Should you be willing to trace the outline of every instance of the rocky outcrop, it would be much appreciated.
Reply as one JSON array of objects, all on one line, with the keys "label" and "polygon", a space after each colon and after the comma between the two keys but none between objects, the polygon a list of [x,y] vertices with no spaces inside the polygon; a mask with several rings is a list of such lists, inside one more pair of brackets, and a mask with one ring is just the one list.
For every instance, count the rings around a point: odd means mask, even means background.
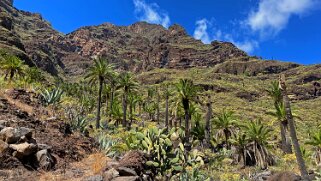
[{"label": "rocky outcrop", "polygon": [[116,64],[117,68],[139,72],[149,70],[156,68],[186,68],[198,66],[213,66],[230,59],[246,60],[247,54],[237,48],[232,43],[218,42],[214,42],[210,45],[206,45],[188,35],[183,27],[176,24],[167,29],[159,25],[155,25],[141,22],[128,26],[117,26],[107,23],[97,26],[90,26],[81,28],[69,34],[65,35],[53,29],[49,23],[43,19],[40,14],[27,12],[18,10],[12,7],[12,1],[6,0],[0,2],[1,13],[0,16],[0,48],[7,49],[13,53],[18,54],[31,65],[33,63],[44,70],[54,75],[61,73],[66,73],[72,75],[76,75],[83,74],[91,63],[91,59],[96,56],[102,56],[107,58],[112,62]]}]

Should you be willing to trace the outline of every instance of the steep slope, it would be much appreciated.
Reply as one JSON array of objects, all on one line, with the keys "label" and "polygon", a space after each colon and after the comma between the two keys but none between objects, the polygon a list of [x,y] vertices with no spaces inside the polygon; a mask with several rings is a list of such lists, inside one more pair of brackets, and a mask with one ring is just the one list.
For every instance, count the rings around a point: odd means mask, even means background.
[{"label": "steep slope", "polygon": [[[237,68],[238,64],[251,64],[249,56],[231,43],[215,41],[208,45],[206,45],[188,35],[184,29],[178,25],[173,25],[168,30],[159,25],[150,24],[143,22],[139,22],[129,26],[117,26],[107,23],[97,26],[90,26],[81,28],[69,34],[65,35],[53,29],[49,22],[45,21],[40,14],[26,12],[13,8],[13,0],[2,0],[0,3],[1,12],[0,17],[0,48],[10,51],[18,55],[22,58],[30,65],[34,64],[38,67],[48,72],[53,75],[82,75],[91,64],[93,57],[98,56],[106,57],[110,61],[116,64],[118,69],[130,70],[136,72],[141,72],[151,70],[155,68],[176,68],[176,69],[196,67],[211,67],[226,62],[233,62],[233,68]],[[278,70],[285,70],[296,66],[277,62],[275,66],[279,67]],[[219,72],[226,71],[223,67]]]}]

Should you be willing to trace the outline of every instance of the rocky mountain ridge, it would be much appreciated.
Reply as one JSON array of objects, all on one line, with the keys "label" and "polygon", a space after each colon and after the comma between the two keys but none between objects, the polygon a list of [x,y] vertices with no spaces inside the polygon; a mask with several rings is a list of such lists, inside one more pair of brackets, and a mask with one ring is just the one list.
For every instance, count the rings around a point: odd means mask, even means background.
[{"label": "rocky mountain ridge", "polygon": [[[275,62],[261,63],[255,58],[249,56],[243,51],[239,49],[231,43],[215,41],[208,45],[201,42],[188,35],[184,28],[176,24],[166,29],[162,26],[139,22],[129,26],[118,26],[108,23],[96,26],[87,26],[65,35],[53,29],[49,22],[43,19],[40,14],[22,11],[14,8],[12,0],[1,0],[0,5],[0,48],[12,52],[16,54],[26,61],[28,65],[35,65],[53,75],[82,75],[91,64],[93,57],[98,56],[106,57],[110,61],[116,64],[117,68],[137,72],[141,72],[151,70],[155,68],[171,68],[182,69],[193,67],[211,67],[218,66],[218,72],[235,73],[246,73],[246,67],[253,67],[260,66],[254,73],[267,72],[273,69],[272,73],[283,71],[300,65],[287,63]],[[243,69],[239,69],[236,65],[242,65]],[[251,65],[254,59],[255,66]]]}]

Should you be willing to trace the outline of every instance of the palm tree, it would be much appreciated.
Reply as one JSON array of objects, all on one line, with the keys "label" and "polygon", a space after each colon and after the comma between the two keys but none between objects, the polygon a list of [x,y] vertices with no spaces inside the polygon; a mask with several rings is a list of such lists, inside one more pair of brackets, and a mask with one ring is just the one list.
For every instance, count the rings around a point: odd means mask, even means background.
[{"label": "palm tree", "polygon": [[177,94],[183,106],[183,107],[185,114],[185,142],[188,143],[189,143],[189,137],[190,139],[189,131],[190,133],[189,122],[191,115],[189,114],[190,106],[190,102],[194,100],[196,98],[198,90],[196,86],[194,84],[192,80],[186,79],[180,79],[180,81],[176,84],[176,88]]},{"label": "palm tree", "polygon": [[9,81],[12,81],[14,77],[18,75],[19,76],[23,76],[25,73],[26,66],[22,60],[16,56],[10,55],[4,55],[0,65],[2,70],[4,70],[5,74],[5,80],[7,80],[9,76]]},{"label": "palm tree", "polygon": [[292,146],[289,138],[288,131],[288,122],[286,118],[285,108],[283,104],[282,98],[282,94],[280,89],[279,86],[278,82],[274,81],[274,83],[273,81],[269,90],[268,89],[268,94],[272,97],[274,101],[274,105],[276,112],[272,113],[267,113],[277,118],[279,122],[280,126],[281,142],[281,149],[282,149],[284,153],[288,154],[292,153]]},{"label": "palm tree", "polygon": [[[108,81],[110,86],[110,97],[109,95],[110,101],[110,111],[113,110],[113,105],[114,105],[113,101],[114,103],[115,92],[118,85],[118,76],[119,76],[117,72],[113,72],[109,78],[108,77]],[[112,115],[111,111],[109,114],[109,118],[111,122]]]},{"label": "palm tree", "polygon": [[262,168],[260,169],[266,169],[268,165],[272,163],[272,159],[268,152],[267,148],[268,144],[268,140],[270,136],[270,134],[272,130],[262,124],[260,120],[256,121],[251,121],[248,123],[242,126],[244,132],[246,136],[251,147],[251,149],[254,153],[254,156],[256,164]]},{"label": "palm tree", "polygon": [[234,117],[234,113],[231,111],[222,110],[224,111],[218,115],[217,118],[213,119],[213,125],[216,130],[217,130],[216,139],[221,138],[219,137],[224,137],[227,148],[228,149],[230,148],[229,141],[229,139],[234,131],[237,122],[236,119]]},{"label": "palm tree", "polygon": [[315,158],[316,164],[319,165],[321,164],[321,129],[319,129],[310,139],[310,140],[305,143],[313,146],[314,146],[316,150],[315,155],[314,154]]},{"label": "palm tree", "polygon": [[[253,166],[250,164],[252,160],[251,150],[248,147],[248,140],[247,135],[243,132],[241,131],[236,134],[235,134],[231,140],[232,145],[236,148],[236,152],[237,156],[238,156],[237,161],[242,163],[244,167],[248,165]],[[248,157],[251,160],[247,160]]]},{"label": "palm tree", "polygon": [[284,105],[282,102],[275,107],[275,112],[268,112],[268,114],[273,116],[277,118],[278,122],[280,123],[281,143],[281,149],[282,149],[284,153],[289,154],[293,153],[292,152],[292,148],[291,141],[289,137],[288,128],[288,122],[286,118],[286,114]]},{"label": "palm tree", "polygon": [[85,77],[85,79],[89,79],[89,84],[94,85],[92,84],[96,84],[98,82],[99,89],[98,87],[98,91],[97,110],[96,123],[96,128],[98,129],[100,126],[100,116],[101,104],[101,100],[102,94],[103,84],[106,79],[112,75],[113,71],[113,66],[112,64],[108,64],[106,59],[102,58],[99,58],[94,60],[94,65],[91,67],[90,68],[88,73]]},{"label": "palm tree", "polygon": [[134,78],[130,73],[126,72],[125,72],[121,74],[119,78],[119,84],[117,88],[121,90],[123,94],[122,98],[123,114],[123,119],[122,124],[125,128],[127,123],[126,117],[127,111],[127,100],[128,94],[132,92],[137,89],[138,84],[137,83],[134,79]]},{"label": "palm tree", "polygon": [[297,137],[295,126],[291,109],[291,107],[288,95],[287,94],[287,90],[285,80],[285,76],[286,75],[282,74],[279,79],[279,86],[282,94],[284,106],[285,106],[286,117],[289,125],[290,130],[290,134],[293,144],[295,153],[299,167],[301,174],[302,178],[306,180],[310,180],[309,177],[305,164]]}]

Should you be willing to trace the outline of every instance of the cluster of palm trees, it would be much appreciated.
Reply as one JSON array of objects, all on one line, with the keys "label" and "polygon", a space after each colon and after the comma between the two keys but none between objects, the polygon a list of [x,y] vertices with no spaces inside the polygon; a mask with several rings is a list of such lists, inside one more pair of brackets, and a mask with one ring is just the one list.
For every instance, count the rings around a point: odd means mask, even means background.
[{"label": "cluster of palm trees", "polygon": [[4,80],[8,80],[10,82],[16,79],[19,79],[26,83],[32,83],[36,81],[40,81],[44,80],[44,77],[40,70],[36,67],[30,67],[25,64],[20,58],[14,55],[12,55],[2,50],[0,52],[0,67],[4,76]]}]

